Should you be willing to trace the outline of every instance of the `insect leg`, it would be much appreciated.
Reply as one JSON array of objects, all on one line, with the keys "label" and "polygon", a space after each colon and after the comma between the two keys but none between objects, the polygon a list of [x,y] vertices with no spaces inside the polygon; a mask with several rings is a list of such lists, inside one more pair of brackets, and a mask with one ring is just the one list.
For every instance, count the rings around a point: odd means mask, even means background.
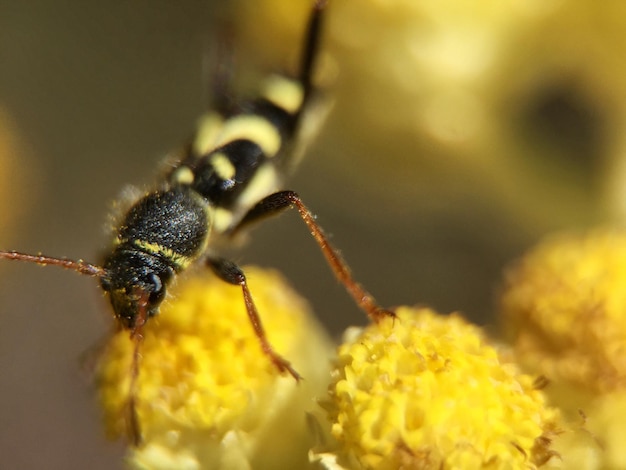
[{"label": "insect leg", "polygon": [[139,297],[138,306],[138,313],[130,333],[130,338],[134,343],[130,374],[129,391],[127,406],[128,406],[128,430],[132,445],[136,447],[140,446],[142,442],[142,438],[141,429],[137,412],[137,382],[140,370],[139,365],[141,357],[140,350],[144,338],[143,331],[148,315],[148,296],[144,293],[138,293]]},{"label": "insect leg", "polygon": [[298,381],[302,378],[286,359],[275,352],[268,340],[259,315],[252,298],[245,275],[241,269],[234,263],[228,260],[221,258],[210,258],[206,261],[208,265],[220,279],[230,284],[241,286],[248,316],[251,324],[264,352],[281,373],[288,372],[292,377]]},{"label": "insect leg", "polygon": [[312,90],[312,72],[319,47],[322,25],[323,11],[327,4],[327,0],[316,0],[308,22],[306,37],[304,43],[304,48],[302,52],[298,78],[303,87],[304,93],[304,101],[305,103]]},{"label": "insect leg", "polygon": [[290,207],[296,207],[300,216],[309,229],[318,244],[331,268],[340,282],[344,285],[359,307],[374,321],[378,321],[385,317],[396,318],[394,313],[379,306],[371,294],[360,285],[353,277],[349,268],[339,253],[330,243],[319,224],[315,221],[315,217],[304,204],[298,194],[292,191],[280,191],[264,198],[247,213],[233,232],[238,230],[243,226],[262,218],[270,216]]}]

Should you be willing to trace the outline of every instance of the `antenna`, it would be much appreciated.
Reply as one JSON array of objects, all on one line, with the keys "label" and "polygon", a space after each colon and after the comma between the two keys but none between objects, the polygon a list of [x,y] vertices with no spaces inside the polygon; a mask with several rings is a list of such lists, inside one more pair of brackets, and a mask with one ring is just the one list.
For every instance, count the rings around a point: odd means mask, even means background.
[{"label": "antenna", "polygon": [[14,251],[0,251],[0,259],[4,259],[29,262],[41,265],[42,266],[59,266],[63,268],[75,271],[81,274],[98,277],[102,277],[106,274],[106,270],[99,266],[85,262],[82,260],[72,260],[65,258],[59,258],[51,257],[40,254],[34,255],[22,253]]}]

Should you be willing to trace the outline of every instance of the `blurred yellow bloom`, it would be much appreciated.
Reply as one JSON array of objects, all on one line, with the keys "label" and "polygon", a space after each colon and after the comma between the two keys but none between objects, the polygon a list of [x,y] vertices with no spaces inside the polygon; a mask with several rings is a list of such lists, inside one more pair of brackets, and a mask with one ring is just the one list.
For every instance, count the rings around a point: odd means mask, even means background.
[{"label": "blurred yellow bloom", "polygon": [[624,447],[626,440],[626,390],[615,392],[596,397],[585,411],[587,414],[586,427],[593,441],[588,438],[583,441],[579,448],[589,448],[588,452],[596,455],[596,466],[587,468],[600,469],[626,469],[626,453]]},{"label": "blurred yellow bloom", "polygon": [[488,468],[493,469],[534,468],[548,461],[554,454],[550,449],[551,440],[559,431],[559,412],[545,405],[544,395],[533,387],[533,378],[520,373],[516,366],[502,360],[495,348],[486,343],[478,327],[470,325],[457,315],[441,316],[427,309],[399,308],[397,321],[387,320],[353,333],[340,348],[328,401],[324,404],[332,425],[332,434],[336,441],[334,448],[321,450],[315,456],[327,469],[393,469],[406,468],[435,469],[445,468],[464,469]]},{"label": "blurred yellow bloom", "polygon": [[595,469],[626,469],[626,455],[623,444],[626,438],[626,232],[600,230],[586,235],[563,235],[550,238],[533,249],[507,273],[506,285],[501,302],[501,312],[505,329],[521,362],[533,372],[541,374],[548,378],[551,384],[546,390],[554,403],[574,417],[580,412],[585,416],[579,435],[566,439],[560,450],[570,455],[579,454],[578,468]]},{"label": "blurred yellow bloom", "polygon": [[[262,350],[247,317],[240,288],[228,285],[210,275],[198,275],[181,280],[171,300],[163,305],[160,315],[147,323],[137,386],[137,413],[144,445],[130,451],[128,459],[131,469],[249,469],[253,468],[290,469],[307,467],[307,450],[312,444],[306,421],[306,413],[315,411],[316,405],[313,398],[325,389],[329,370],[330,343],[302,300],[294,294],[278,274],[249,267],[247,274],[254,298],[270,340],[277,352],[287,358],[304,378],[298,385],[292,377],[280,375]],[[100,393],[108,431],[115,437],[126,433],[128,393],[132,353],[132,345],[127,331],[121,331],[112,338],[103,358],[99,378]]]},{"label": "blurred yellow bloom", "polygon": [[507,273],[505,290],[501,302],[501,312],[506,331],[514,346],[519,357],[533,370],[545,375],[553,381],[564,381],[581,386],[592,393],[609,391],[626,386],[626,233],[606,231],[598,231],[585,236],[565,235],[548,239],[530,252]]}]

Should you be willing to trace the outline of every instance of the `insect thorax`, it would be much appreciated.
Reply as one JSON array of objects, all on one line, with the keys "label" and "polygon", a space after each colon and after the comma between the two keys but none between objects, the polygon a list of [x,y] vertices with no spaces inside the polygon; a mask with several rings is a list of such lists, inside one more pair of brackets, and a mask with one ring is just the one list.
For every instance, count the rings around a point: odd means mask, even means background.
[{"label": "insect thorax", "polygon": [[116,316],[129,327],[133,326],[139,308],[138,303],[141,299],[148,302],[147,309],[148,316],[155,314],[166,292],[167,285],[175,274],[183,270],[203,252],[207,243],[211,224],[209,207],[205,200],[189,187],[179,185],[166,190],[150,193],[139,200],[127,213],[118,231],[113,250],[103,263],[106,274],[101,280],[102,287],[109,294]]}]

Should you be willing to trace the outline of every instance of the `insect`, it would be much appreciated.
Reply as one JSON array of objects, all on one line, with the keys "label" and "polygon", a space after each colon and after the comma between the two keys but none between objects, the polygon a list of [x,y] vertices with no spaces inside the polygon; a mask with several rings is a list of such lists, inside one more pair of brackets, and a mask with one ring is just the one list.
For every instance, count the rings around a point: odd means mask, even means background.
[{"label": "insect", "polygon": [[240,286],[248,315],[263,352],[279,371],[299,380],[300,376],[287,360],[274,351],[267,338],[244,273],[234,262],[219,256],[215,241],[230,238],[251,223],[294,206],[310,231],[335,274],[359,306],[374,320],[395,314],[380,307],[369,293],[354,280],[346,264],[330,243],[312,214],[296,192],[280,190],[289,162],[292,144],[297,137],[313,93],[312,73],[319,47],[325,0],[316,0],[311,10],[298,72],[295,78],[279,75],[271,76],[260,85],[258,97],[236,102],[220,82],[213,112],[209,115],[210,131],[187,147],[164,175],[154,190],[140,197],[125,214],[115,234],[112,248],[101,265],[67,259],[0,250],[0,258],[61,267],[98,278],[111,303],[116,321],[129,332],[134,345],[129,395],[129,433],[134,445],[141,445],[141,432],[136,413],[136,389],[144,324],[156,315],[170,285],[177,275],[194,263],[204,261],[220,279],[229,284]]}]

